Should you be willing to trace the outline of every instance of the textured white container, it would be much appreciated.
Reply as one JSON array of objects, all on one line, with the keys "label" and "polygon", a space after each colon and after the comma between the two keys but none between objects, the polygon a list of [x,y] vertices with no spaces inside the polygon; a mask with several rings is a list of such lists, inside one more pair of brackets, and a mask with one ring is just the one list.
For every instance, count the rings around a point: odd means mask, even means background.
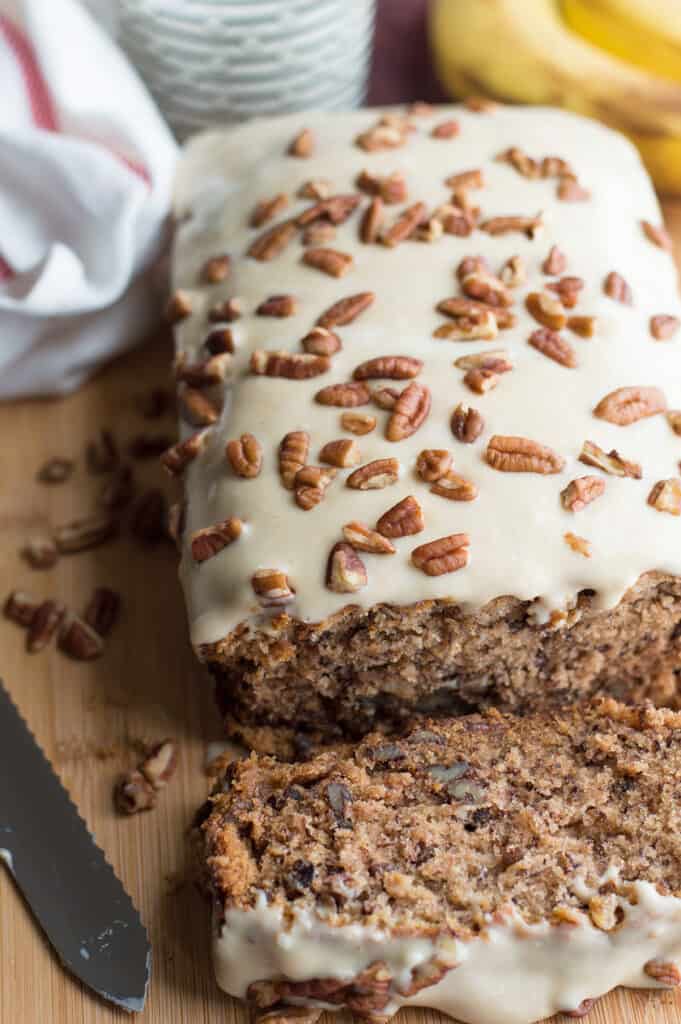
[{"label": "textured white container", "polygon": [[373,34],[374,0],[119,0],[119,41],[139,71],[177,135],[181,138],[199,129],[218,126],[248,118],[307,109],[349,109],[361,105],[365,95]]}]

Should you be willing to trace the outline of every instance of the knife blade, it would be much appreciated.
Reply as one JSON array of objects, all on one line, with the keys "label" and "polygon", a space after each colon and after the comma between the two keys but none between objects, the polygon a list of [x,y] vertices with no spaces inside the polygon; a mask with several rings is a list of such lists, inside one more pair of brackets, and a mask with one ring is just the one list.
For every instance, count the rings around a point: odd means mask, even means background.
[{"label": "knife blade", "polygon": [[61,961],[73,974],[102,997],[130,1012],[140,1012],[144,1005],[151,967],[151,950],[146,931],[131,900],[98,846],[38,744],[0,681],[0,854]]}]

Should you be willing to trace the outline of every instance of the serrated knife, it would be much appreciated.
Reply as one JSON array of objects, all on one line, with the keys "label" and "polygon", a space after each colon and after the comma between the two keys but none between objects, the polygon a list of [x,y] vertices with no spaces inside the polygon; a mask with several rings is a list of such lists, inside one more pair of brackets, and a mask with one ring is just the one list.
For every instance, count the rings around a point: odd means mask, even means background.
[{"label": "serrated knife", "polygon": [[133,904],[0,681],[0,858],[4,861],[60,959],[71,972],[103,998],[132,1013],[143,1009],[151,966],[151,950],[146,932]]}]

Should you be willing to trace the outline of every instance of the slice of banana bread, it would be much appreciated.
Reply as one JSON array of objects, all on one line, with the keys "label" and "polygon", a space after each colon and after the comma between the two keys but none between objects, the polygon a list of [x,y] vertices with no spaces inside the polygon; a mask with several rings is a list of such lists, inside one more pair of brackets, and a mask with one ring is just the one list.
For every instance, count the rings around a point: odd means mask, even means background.
[{"label": "slice of banana bread", "polygon": [[654,193],[631,144],[598,124],[549,108],[476,110],[458,107],[284,117],[201,137],[186,152],[177,187],[178,228],[170,312],[176,324],[178,390],[184,438],[164,459],[170,471],[187,477],[181,567],[195,648],[215,677],[230,729],[254,746],[289,755],[310,739],[359,736],[377,727],[399,725],[414,714],[490,705],[531,707],[599,694],[675,702],[681,615],[681,479],[678,474],[681,391],[676,274]]},{"label": "slice of banana bread", "polygon": [[375,733],[350,751],[327,750],[309,762],[289,766],[263,755],[232,763],[196,822],[197,845],[214,908],[214,956],[220,987],[261,1009],[289,1016],[288,1007],[350,1008],[365,1018],[384,1021],[403,1004],[435,1007],[468,1024],[524,1024],[563,1010],[581,1017],[599,996],[614,987],[676,986],[681,972],[681,713],[630,707],[603,698],[588,707],[521,718],[498,713],[430,721],[396,741]]}]

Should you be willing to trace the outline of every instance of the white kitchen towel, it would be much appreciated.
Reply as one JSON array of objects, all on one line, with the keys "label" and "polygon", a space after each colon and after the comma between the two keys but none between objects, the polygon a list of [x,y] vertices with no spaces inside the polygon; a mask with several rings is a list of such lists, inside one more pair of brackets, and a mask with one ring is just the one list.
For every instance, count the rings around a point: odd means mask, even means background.
[{"label": "white kitchen towel", "polygon": [[138,341],[158,323],[161,298],[156,268],[166,243],[172,181],[177,154],[176,144],[136,73],[113,42],[77,0],[0,0],[0,398],[69,392],[104,361]]}]

